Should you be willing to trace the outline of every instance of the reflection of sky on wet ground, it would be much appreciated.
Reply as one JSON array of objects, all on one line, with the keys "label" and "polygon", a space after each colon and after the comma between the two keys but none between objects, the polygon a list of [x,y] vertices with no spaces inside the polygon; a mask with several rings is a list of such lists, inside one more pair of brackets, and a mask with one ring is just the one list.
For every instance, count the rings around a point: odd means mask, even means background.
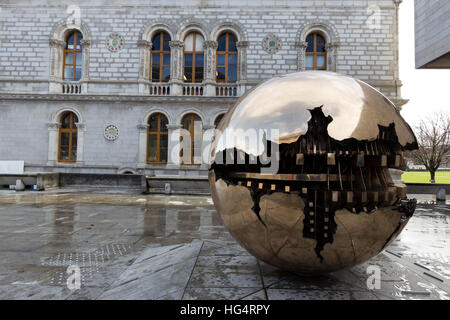
[{"label": "reflection of sky on wet ground", "polygon": [[[418,263],[437,273],[444,279],[449,279],[450,208],[424,204],[418,205],[417,212],[398,239],[386,250],[401,254],[402,258],[397,261],[387,251],[361,265],[317,278],[299,277],[257,261],[236,244],[224,227],[209,197],[203,197],[85,194],[67,194],[31,193],[4,193],[0,200],[0,299],[49,299],[96,298],[117,280],[144,251],[175,245],[180,251],[180,270],[186,270],[182,256],[184,251],[183,246],[200,242],[198,259],[194,256],[192,261],[201,261],[189,267],[185,280],[188,286],[184,284],[180,290],[185,293],[184,297],[195,299],[217,299],[245,297],[256,291],[255,297],[264,299],[264,292],[269,299],[393,299],[449,299],[450,290],[444,291],[423,274],[423,269],[413,264]],[[83,287],[81,291],[71,292],[65,287],[67,266],[77,262],[81,268]],[[382,289],[378,291],[366,290],[367,266],[378,265],[382,273]],[[155,281],[142,284],[144,292],[149,292]],[[171,268],[166,268],[168,278],[172,280]],[[260,288],[262,277],[268,288]],[[114,297],[120,299],[126,297],[121,293]],[[251,283],[251,289],[242,284]],[[405,265],[403,261],[409,261],[411,265]],[[160,288],[152,288],[158,293]],[[165,256],[159,262],[164,263]]]},{"label": "reflection of sky on wet ground", "polygon": [[417,207],[415,214],[398,238],[389,249],[395,252],[401,252],[403,256],[427,267],[450,280],[450,206],[446,205],[441,206],[428,204],[422,204]]}]

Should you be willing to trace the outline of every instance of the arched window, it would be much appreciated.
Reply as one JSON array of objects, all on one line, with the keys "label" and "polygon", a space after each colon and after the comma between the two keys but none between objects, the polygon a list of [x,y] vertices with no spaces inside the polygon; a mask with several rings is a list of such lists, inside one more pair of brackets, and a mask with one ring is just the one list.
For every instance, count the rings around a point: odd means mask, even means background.
[{"label": "arched window", "polygon": [[217,128],[220,122],[224,116],[226,114],[221,114],[217,116],[214,122],[214,126]]},{"label": "arched window", "polygon": [[202,122],[200,117],[193,113],[191,113],[184,116],[181,122],[182,128],[188,132],[183,133],[180,139],[184,139],[184,137],[187,133],[189,136],[190,144],[188,145],[182,142],[182,147],[180,152],[180,156],[182,160],[182,164],[201,164],[201,155],[202,133]]},{"label": "arched window", "polygon": [[203,81],[204,69],[204,55],[203,42],[204,40],[201,34],[197,32],[192,32],[187,35],[184,41],[184,73],[183,80],[186,82],[198,83]]},{"label": "arched window", "polygon": [[61,162],[75,162],[77,153],[77,129],[76,124],[78,120],[77,116],[72,112],[64,112],[61,117],[61,126],[59,130],[59,147],[58,160]]},{"label": "arched window", "polygon": [[307,44],[305,60],[305,70],[327,70],[327,62],[326,43],[325,39],[321,34],[317,33],[312,33],[307,36],[306,40]]},{"label": "arched window", "polygon": [[66,45],[64,50],[63,73],[63,80],[75,81],[79,81],[82,76],[83,52],[81,42],[83,38],[81,32],[75,30],[69,33],[66,38]]},{"label": "arched window", "polygon": [[166,116],[160,113],[154,113],[149,117],[148,124],[147,153],[147,163],[160,164],[167,163],[168,153],[168,130],[167,128],[168,120]]},{"label": "arched window", "polygon": [[216,59],[216,78],[217,82],[234,83],[237,81],[237,59],[236,36],[230,32],[224,32],[218,39],[218,45]]},{"label": "arched window", "polygon": [[152,47],[150,56],[151,74],[151,82],[168,82],[170,79],[170,49],[169,42],[171,39],[169,34],[163,31],[159,31],[153,36],[152,43]]}]

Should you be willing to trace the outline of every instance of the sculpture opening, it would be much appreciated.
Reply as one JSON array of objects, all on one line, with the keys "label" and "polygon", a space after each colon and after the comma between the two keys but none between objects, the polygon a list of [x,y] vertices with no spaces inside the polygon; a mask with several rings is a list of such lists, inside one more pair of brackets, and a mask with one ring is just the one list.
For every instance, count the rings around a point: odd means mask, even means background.
[{"label": "sculpture opening", "polygon": [[[220,123],[212,145],[209,176],[214,203],[225,225],[236,240],[253,255],[270,264],[298,273],[317,273],[334,271],[361,263],[376,255],[389,245],[403,229],[415,210],[415,200],[407,200],[406,187],[401,181],[392,181],[389,169],[404,169],[403,151],[417,148],[417,143],[413,133],[390,101],[375,89],[356,79],[333,73],[316,71],[295,73],[271,79],[263,83],[242,97]],[[276,92],[272,101],[270,92]],[[346,118],[346,112],[354,113]]]}]

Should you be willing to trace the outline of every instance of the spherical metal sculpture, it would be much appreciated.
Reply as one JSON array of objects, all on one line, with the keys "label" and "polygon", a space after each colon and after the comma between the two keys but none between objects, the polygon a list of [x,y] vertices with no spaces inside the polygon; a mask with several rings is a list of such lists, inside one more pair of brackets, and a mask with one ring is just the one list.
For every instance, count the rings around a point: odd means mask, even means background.
[{"label": "spherical metal sculpture", "polygon": [[400,181],[393,181],[389,170],[404,168],[403,151],[417,148],[416,138],[393,104],[382,94],[370,86],[354,78],[330,72],[313,71],[293,73],[268,80],[246,93],[226,114],[218,126],[211,149],[209,177],[214,204],[231,234],[243,247],[260,260],[290,271],[309,274],[335,271],[361,263],[378,254],[398,236],[414,212],[416,200],[406,200],[406,186]]}]

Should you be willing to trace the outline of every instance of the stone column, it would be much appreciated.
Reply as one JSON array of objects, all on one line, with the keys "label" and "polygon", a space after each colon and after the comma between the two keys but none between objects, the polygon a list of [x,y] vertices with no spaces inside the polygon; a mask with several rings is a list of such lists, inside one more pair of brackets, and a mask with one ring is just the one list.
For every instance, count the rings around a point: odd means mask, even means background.
[{"label": "stone column", "polygon": [[169,124],[167,125],[168,131],[168,163],[167,167],[170,168],[180,168],[180,159],[179,155],[180,149],[180,129],[182,128],[181,124]]},{"label": "stone column", "polygon": [[238,57],[237,61],[238,65],[238,96],[244,94],[245,90],[246,90],[247,78],[247,50],[249,45],[249,41],[238,41],[236,45],[237,47],[238,53]]},{"label": "stone column", "polygon": [[211,146],[215,128],[214,124],[204,124],[202,127],[203,135],[202,146],[201,151],[202,149],[202,157],[201,168],[203,169],[207,169],[209,164],[208,162]]},{"label": "stone column", "polygon": [[145,95],[149,94],[150,76],[150,51],[152,47],[152,43],[146,40],[139,40],[138,45],[140,52],[140,59],[139,76],[138,80],[139,88],[139,92],[141,95]]},{"label": "stone column", "polygon": [[49,43],[50,45],[50,54],[51,60],[49,82],[49,93],[62,93],[62,84],[61,86],[62,78],[62,68],[64,56],[63,51],[66,44],[65,42],[60,40],[54,39],[50,39]]},{"label": "stone column", "polygon": [[305,55],[307,46],[307,42],[305,41],[297,41],[296,44],[297,49],[298,47],[297,60],[297,70],[300,71],[304,71],[306,67],[305,66]]},{"label": "stone column", "polygon": [[77,128],[77,155],[76,164],[79,165],[84,165],[84,133],[86,129],[86,127],[84,123],[80,123],[76,122],[75,124]]},{"label": "stone column", "polygon": [[215,74],[216,66],[216,53],[218,45],[217,41],[204,41],[203,45],[205,50],[205,59],[204,64],[205,62],[204,77],[205,81],[204,82],[206,86],[206,90],[205,95],[208,96],[215,96],[216,94],[215,90],[216,78]]},{"label": "stone column", "polygon": [[337,59],[337,53],[338,43],[334,42],[335,43],[330,43],[326,44],[325,48],[327,53],[327,70],[330,71],[336,72],[337,68],[336,69]]},{"label": "stone column", "polygon": [[48,158],[47,165],[48,165],[52,166],[56,164],[58,160],[58,153],[59,129],[61,125],[60,123],[54,122],[52,123],[48,123],[49,136],[48,149]]},{"label": "stone column", "polygon": [[137,168],[140,169],[144,169],[146,165],[147,147],[147,137],[148,125],[146,124],[139,124],[137,127],[139,134],[138,157],[138,161]]},{"label": "stone column", "polygon": [[[394,49],[394,57],[393,61],[394,75],[396,90],[396,97],[397,99],[401,99],[401,87],[402,85],[400,80],[399,69],[399,7],[403,0],[394,0],[395,7],[394,28],[394,37],[393,41]],[[401,106],[397,108],[401,111]]]},{"label": "stone column", "polygon": [[175,95],[180,96],[182,95],[183,77],[183,54],[184,42],[176,40],[174,41],[169,41],[169,45],[171,49],[171,78],[169,83],[171,91],[171,95]]},{"label": "stone column", "polygon": [[81,40],[81,44],[83,49],[83,59],[82,72],[82,76],[80,80],[81,86],[81,93],[88,93],[89,70],[90,64],[90,49],[92,42],[91,40]]}]

